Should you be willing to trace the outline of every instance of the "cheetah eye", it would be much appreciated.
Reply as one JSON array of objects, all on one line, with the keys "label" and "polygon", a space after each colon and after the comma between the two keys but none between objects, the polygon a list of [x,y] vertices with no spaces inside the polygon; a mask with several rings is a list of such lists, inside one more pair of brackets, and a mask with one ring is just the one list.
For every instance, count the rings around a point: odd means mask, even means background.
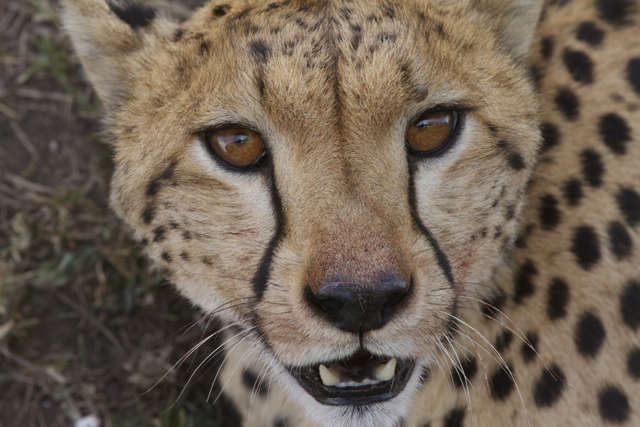
[{"label": "cheetah eye", "polygon": [[232,166],[245,169],[250,168],[254,168],[260,166],[265,158],[266,152],[262,138],[254,132],[246,129],[236,128],[223,129],[213,130],[206,134],[206,140],[217,156],[226,163]]},{"label": "cheetah eye", "polygon": [[411,126],[408,130],[406,136],[406,143],[410,153],[416,155],[431,155],[439,152],[448,145],[455,130],[458,116],[456,112],[452,110],[440,110],[442,111],[429,112],[423,113]]}]

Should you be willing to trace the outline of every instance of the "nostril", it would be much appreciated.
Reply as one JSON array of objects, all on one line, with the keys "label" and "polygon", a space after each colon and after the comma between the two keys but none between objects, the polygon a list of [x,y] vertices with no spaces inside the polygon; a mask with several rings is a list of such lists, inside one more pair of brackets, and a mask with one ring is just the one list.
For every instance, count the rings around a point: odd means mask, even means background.
[{"label": "nostril", "polygon": [[331,299],[323,299],[325,300],[320,300],[320,304],[323,309],[328,313],[334,313],[340,310],[344,307],[344,303],[341,302],[337,300]]},{"label": "nostril", "polygon": [[408,290],[404,290],[406,291],[396,292],[388,296],[380,309],[380,314],[382,323],[389,323],[392,314],[398,305],[404,300],[408,293]]},{"label": "nostril", "polygon": [[306,301],[320,311],[332,317],[343,309],[344,303],[336,299],[327,298],[326,296],[319,297],[315,294],[313,292],[309,286],[306,286],[304,290],[304,294]]}]

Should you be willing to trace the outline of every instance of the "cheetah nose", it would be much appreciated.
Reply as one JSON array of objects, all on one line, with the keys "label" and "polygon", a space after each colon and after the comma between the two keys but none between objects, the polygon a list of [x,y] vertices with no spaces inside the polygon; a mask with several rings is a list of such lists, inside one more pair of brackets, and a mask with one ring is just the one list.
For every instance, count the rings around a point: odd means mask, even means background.
[{"label": "cheetah nose", "polygon": [[396,277],[391,277],[381,282],[366,286],[361,286],[353,283],[333,282],[322,287],[314,294],[309,286],[305,290],[305,295],[310,304],[315,307],[336,327],[349,332],[362,333],[381,328],[390,321],[399,306],[405,299],[410,289],[410,284]]}]

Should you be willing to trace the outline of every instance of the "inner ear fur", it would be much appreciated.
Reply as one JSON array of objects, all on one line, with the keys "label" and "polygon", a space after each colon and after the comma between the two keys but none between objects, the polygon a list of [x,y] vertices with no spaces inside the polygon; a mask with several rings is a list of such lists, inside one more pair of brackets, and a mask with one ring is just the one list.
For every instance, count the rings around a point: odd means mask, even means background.
[{"label": "inner ear fur", "polygon": [[155,47],[159,55],[161,51],[159,44],[171,38],[177,28],[177,24],[157,15],[153,9],[130,2],[97,0],[62,0],[62,23],[70,36],[85,71],[88,77],[108,111],[115,109],[128,90],[132,81],[136,65],[145,51]]}]

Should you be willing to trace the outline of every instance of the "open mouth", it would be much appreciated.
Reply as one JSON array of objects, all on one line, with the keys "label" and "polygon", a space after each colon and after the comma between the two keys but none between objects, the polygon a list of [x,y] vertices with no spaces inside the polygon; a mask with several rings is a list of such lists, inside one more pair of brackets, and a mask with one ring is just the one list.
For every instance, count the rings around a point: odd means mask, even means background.
[{"label": "open mouth", "polygon": [[360,351],[350,358],[302,368],[290,367],[288,371],[312,397],[321,403],[329,405],[364,405],[391,399],[399,394],[405,387],[415,366],[415,361],[392,358],[386,358],[373,355],[365,351]]}]

